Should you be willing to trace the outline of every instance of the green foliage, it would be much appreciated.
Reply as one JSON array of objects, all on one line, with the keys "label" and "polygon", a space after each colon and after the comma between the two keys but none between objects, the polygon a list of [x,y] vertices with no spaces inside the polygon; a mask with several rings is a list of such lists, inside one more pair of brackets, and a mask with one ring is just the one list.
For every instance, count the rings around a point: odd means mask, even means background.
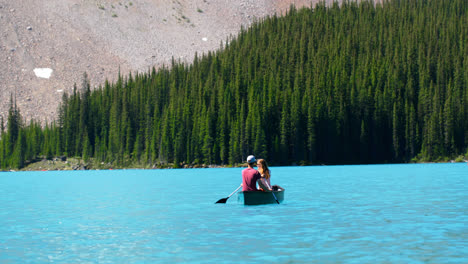
[{"label": "green foliage", "polygon": [[455,162],[464,162],[464,156],[460,155],[455,159]]},{"label": "green foliage", "polygon": [[[39,131],[30,129],[23,135],[26,140],[24,156],[51,155],[79,156],[117,165],[132,163],[178,167],[187,164],[241,164],[250,153],[265,158],[272,164],[348,164],[446,160],[466,151],[468,142],[468,2],[464,0],[416,0],[412,1],[384,1],[380,3],[347,1],[327,7],[323,2],[312,9],[292,9],[283,17],[272,16],[256,23],[223,46],[218,51],[196,56],[190,66],[173,60],[171,65],[143,73],[119,77],[116,83],[107,83],[91,92],[86,75],[80,91],[75,87],[73,94],[64,96],[57,122]],[[21,151],[13,155],[13,148],[20,135],[15,126],[10,127],[9,115],[7,132],[2,134],[0,153],[2,168],[11,167],[13,157],[21,157]]]}]

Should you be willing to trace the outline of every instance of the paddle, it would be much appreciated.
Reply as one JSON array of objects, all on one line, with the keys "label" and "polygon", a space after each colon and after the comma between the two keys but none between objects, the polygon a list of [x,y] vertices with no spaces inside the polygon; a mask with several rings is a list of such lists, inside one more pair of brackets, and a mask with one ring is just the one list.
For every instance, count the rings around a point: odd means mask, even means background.
[{"label": "paddle", "polygon": [[272,191],[273,197],[274,197],[278,205],[279,204],[280,204],[274,193],[273,189]]},{"label": "paddle", "polygon": [[278,199],[276,199],[276,196],[272,188],[270,188],[271,190],[271,195],[272,193],[274,198],[275,196],[276,203],[279,204]]},{"label": "paddle", "polygon": [[216,202],[217,203],[226,203],[228,199],[242,187],[242,185],[240,185],[235,191],[231,193],[228,197],[224,198],[221,199]]},{"label": "paddle", "polygon": [[268,182],[263,179],[264,181],[264,183],[260,180],[259,181],[259,185],[263,185],[261,187],[263,188],[264,187],[263,184],[266,184],[266,185],[273,195],[274,199],[276,200],[277,204],[280,204],[274,193],[274,190],[273,189]]}]

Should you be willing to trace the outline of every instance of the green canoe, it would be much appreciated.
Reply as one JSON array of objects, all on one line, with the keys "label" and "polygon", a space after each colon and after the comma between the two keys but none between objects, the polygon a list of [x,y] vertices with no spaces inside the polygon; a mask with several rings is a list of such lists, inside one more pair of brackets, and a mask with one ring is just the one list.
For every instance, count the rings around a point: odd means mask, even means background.
[{"label": "green canoe", "polygon": [[245,205],[251,205],[272,204],[277,204],[276,200],[277,199],[280,204],[284,199],[284,192],[285,192],[284,188],[280,188],[276,191],[271,192],[259,191],[243,191],[238,193],[238,202],[242,203]]}]

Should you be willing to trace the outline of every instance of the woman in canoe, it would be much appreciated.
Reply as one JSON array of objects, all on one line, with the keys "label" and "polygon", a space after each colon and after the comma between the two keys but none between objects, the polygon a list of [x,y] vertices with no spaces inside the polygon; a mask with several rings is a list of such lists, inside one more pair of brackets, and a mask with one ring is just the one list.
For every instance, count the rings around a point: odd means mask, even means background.
[{"label": "woman in canoe", "polygon": [[260,187],[261,190],[268,191],[272,191],[270,180],[271,175],[267,165],[266,160],[262,159],[258,159],[257,161],[257,165],[259,173],[260,173],[261,177],[258,181],[258,183]]}]

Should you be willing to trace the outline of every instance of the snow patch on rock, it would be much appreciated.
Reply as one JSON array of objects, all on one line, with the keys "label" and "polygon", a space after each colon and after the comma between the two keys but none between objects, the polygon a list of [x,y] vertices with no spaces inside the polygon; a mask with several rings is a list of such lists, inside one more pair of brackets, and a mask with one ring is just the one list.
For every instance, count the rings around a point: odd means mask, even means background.
[{"label": "snow patch on rock", "polygon": [[48,68],[35,68],[34,71],[35,75],[40,78],[44,78],[49,79],[53,71],[52,69]]}]

